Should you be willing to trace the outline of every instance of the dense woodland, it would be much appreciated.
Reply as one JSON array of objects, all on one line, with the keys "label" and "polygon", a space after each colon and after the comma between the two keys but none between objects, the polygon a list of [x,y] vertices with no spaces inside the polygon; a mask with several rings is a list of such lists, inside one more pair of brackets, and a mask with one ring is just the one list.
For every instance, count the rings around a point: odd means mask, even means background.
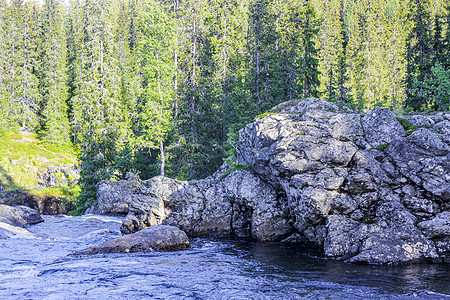
[{"label": "dense woodland", "polygon": [[315,96],[360,110],[383,107],[399,110],[448,110],[450,103],[450,3],[444,0],[177,0],[71,0],[67,4],[56,0],[40,2],[16,0],[0,0],[0,129],[21,128],[37,132],[43,142],[79,148],[83,191],[81,200],[89,204],[93,199],[96,182],[102,179],[120,179],[135,173],[144,179],[159,174],[185,179],[200,178],[212,173],[222,162],[222,158],[232,156],[238,130],[255,117],[277,104],[287,100]]}]

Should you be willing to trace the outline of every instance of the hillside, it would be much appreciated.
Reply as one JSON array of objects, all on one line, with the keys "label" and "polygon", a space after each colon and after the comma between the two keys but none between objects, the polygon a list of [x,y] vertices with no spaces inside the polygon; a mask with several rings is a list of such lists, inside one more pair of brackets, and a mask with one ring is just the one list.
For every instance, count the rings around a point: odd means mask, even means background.
[{"label": "hillside", "polygon": [[48,145],[43,143],[37,138],[36,134],[24,131],[6,131],[0,137],[0,202],[25,202],[24,198],[30,199],[34,199],[38,201],[48,198],[55,198],[67,201],[73,201],[79,192],[79,187],[77,184],[79,173],[77,166],[77,157],[75,151],[69,147],[61,147]]}]

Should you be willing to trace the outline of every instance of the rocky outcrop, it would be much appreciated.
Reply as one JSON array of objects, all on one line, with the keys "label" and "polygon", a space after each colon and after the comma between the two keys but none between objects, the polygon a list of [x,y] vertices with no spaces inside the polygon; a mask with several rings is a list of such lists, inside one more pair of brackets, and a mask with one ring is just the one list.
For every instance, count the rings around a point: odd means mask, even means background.
[{"label": "rocky outcrop", "polygon": [[91,255],[100,253],[147,252],[176,249],[185,248],[189,248],[190,246],[189,240],[186,233],[175,227],[164,225],[156,225],[133,234],[123,236],[113,240],[105,242],[99,245],[94,246],[77,254]]},{"label": "rocky outcrop", "polygon": [[0,239],[4,239],[16,236],[19,236],[27,238],[34,237],[34,234],[33,234],[23,227],[34,224],[38,223],[43,222],[43,220],[37,211],[28,207],[24,206],[12,206],[0,204]]},{"label": "rocky outcrop", "polygon": [[96,187],[97,189],[97,202],[98,207],[97,212],[103,214],[127,214],[129,207],[129,203],[131,202],[131,198],[134,191],[139,184],[139,181],[129,180],[130,181],[123,180],[116,182],[108,180],[103,180],[98,183]]},{"label": "rocky outcrop", "polygon": [[[144,187],[131,196],[130,209],[122,227],[123,232],[133,232],[154,224],[166,224],[178,226],[191,235],[230,235],[240,237],[251,237],[261,241],[304,240],[322,247],[326,257],[359,263],[390,264],[427,261],[432,262],[449,261],[450,237],[447,229],[450,206],[450,113],[441,113],[430,116],[407,116],[402,119],[387,109],[378,108],[363,114],[341,109],[331,103],[313,98],[283,103],[241,130],[236,157],[236,164],[249,166],[252,171],[235,171],[223,178],[222,174],[233,167],[225,165],[214,175],[203,180],[185,182],[163,179],[148,181]],[[155,192],[168,186],[165,194]]]},{"label": "rocky outcrop", "polygon": [[14,225],[14,223],[6,222],[2,222],[4,221],[0,219],[0,239],[7,239],[13,237],[31,238],[35,238],[36,236],[32,233],[26,229],[18,226]]},{"label": "rocky outcrop", "polygon": [[56,186],[71,185],[76,185],[80,177],[80,168],[75,165],[71,164],[63,164],[61,165],[51,165],[47,166],[45,172],[38,173],[38,184],[43,188],[47,188]]},{"label": "rocky outcrop", "polygon": [[33,195],[29,193],[25,190],[14,190],[12,191],[8,191],[0,192],[0,203],[11,206],[24,205],[28,206],[36,210],[41,214],[46,215],[52,215],[65,214],[74,209],[73,203],[67,201],[61,197]]}]

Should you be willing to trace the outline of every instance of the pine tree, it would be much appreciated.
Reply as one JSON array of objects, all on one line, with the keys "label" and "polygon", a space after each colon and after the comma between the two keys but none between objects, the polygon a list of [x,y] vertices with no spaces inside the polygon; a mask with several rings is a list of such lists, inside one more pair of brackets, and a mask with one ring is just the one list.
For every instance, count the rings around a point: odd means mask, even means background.
[{"label": "pine tree", "polygon": [[64,30],[63,15],[64,11],[60,3],[56,0],[45,0],[42,19],[42,36],[40,61],[40,90],[43,97],[42,105],[42,111],[44,127],[44,140],[52,143],[63,144],[70,142],[70,129],[67,111],[67,105],[66,101],[68,97],[66,62],[66,47]]},{"label": "pine tree", "polygon": [[444,36],[445,36],[443,43],[443,48],[442,55],[444,59],[443,64],[447,69],[450,69],[450,4],[447,0],[447,2],[445,5],[444,15],[445,25],[446,28]]}]

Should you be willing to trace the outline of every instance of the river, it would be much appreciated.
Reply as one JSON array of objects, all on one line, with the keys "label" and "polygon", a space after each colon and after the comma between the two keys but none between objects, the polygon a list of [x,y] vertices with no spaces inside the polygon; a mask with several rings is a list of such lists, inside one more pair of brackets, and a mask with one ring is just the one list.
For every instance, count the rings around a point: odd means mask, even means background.
[{"label": "river", "polygon": [[377,266],[357,265],[323,259],[315,250],[292,245],[273,243],[262,243],[238,240],[192,239],[191,244],[192,248],[184,251],[123,254],[105,254],[89,256],[71,254],[103,241],[118,237],[121,219],[113,217],[89,215],[78,217],[56,216],[44,216],[45,222],[28,227],[38,237],[32,238],[12,238],[0,241],[0,299],[450,299],[450,265]]}]

